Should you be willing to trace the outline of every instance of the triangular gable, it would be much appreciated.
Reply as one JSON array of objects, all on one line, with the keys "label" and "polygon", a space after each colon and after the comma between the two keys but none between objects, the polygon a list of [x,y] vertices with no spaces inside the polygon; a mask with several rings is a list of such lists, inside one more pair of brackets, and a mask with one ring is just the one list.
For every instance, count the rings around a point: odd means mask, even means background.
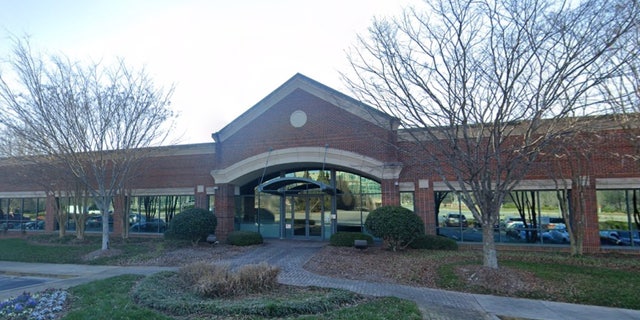
[{"label": "triangular gable", "polygon": [[299,73],[298,73],[282,85],[226,126],[216,133],[212,135],[216,142],[221,142],[225,140],[259,117],[273,106],[297,89],[301,89],[342,109],[361,118],[385,129],[397,129],[399,124],[399,120],[370,106],[337,91]]}]

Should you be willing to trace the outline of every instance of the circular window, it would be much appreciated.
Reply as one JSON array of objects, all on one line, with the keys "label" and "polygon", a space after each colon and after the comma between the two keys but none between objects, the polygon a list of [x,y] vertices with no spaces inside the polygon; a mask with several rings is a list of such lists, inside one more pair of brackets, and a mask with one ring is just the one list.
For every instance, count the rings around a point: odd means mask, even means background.
[{"label": "circular window", "polygon": [[301,127],[305,125],[307,121],[307,116],[305,112],[300,110],[296,110],[291,114],[290,118],[290,122],[292,126],[297,128]]}]

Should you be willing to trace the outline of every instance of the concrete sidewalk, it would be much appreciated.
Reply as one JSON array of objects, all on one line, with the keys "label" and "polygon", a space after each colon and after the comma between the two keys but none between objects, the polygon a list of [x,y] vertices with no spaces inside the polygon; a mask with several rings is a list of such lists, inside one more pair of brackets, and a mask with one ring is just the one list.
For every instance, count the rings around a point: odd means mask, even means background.
[{"label": "concrete sidewalk", "polygon": [[[282,270],[279,280],[281,283],[300,286],[313,286],[339,288],[374,296],[393,296],[414,301],[418,304],[426,319],[499,319],[498,316],[507,316],[522,319],[577,319],[592,320],[613,319],[640,319],[640,311],[544,301],[464,293],[433,289],[391,284],[331,278],[311,273],[302,268],[305,262],[326,243],[270,240],[264,245],[233,259],[219,262],[237,266],[245,264],[265,262],[280,266]],[[22,263],[0,261],[0,282],[5,277],[21,278],[25,276],[30,279],[42,282],[0,291],[0,300],[16,296],[25,291],[34,292],[50,288],[66,288],[95,280],[102,279],[122,274],[142,274],[146,275],[165,270],[176,270],[176,268],[158,267],[131,267]]]}]

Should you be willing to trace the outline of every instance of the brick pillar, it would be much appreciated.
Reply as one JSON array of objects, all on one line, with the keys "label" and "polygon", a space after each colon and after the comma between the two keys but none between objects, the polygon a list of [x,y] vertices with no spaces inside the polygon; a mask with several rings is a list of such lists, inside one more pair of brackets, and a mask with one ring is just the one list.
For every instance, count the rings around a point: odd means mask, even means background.
[{"label": "brick pillar", "polygon": [[[583,211],[576,213],[584,215],[584,233],[583,248],[585,253],[589,253],[598,252],[600,249],[600,242],[596,192],[595,183],[595,179],[590,177],[584,177],[584,179],[580,179],[583,184],[582,189],[582,193],[578,192],[578,188],[574,186],[572,189],[572,198],[573,208]],[[582,201],[581,205],[576,205],[578,201]],[[582,200],[579,197],[582,196]]]},{"label": "brick pillar", "polygon": [[53,193],[48,192],[46,196],[45,211],[45,231],[48,232],[54,232],[55,222],[55,218],[56,198]]},{"label": "brick pillar", "polygon": [[385,179],[381,181],[382,205],[385,206],[400,206],[400,197],[398,183],[397,179]]},{"label": "brick pillar", "polygon": [[209,209],[208,201],[207,200],[207,196],[204,185],[199,185],[195,187],[194,199],[195,201],[195,207],[203,209]]},{"label": "brick pillar", "polygon": [[425,225],[425,233],[435,235],[437,226],[435,215],[435,207],[434,192],[429,180],[420,180],[417,185],[418,186],[415,190],[414,194],[415,208],[415,212],[420,216],[423,221]]},{"label": "brick pillar", "polygon": [[125,206],[125,196],[121,194],[117,194],[113,199],[113,228],[112,235],[119,236],[123,234],[123,229],[125,226],[125,216],[127,220],[126,226],[128,229],[128,219]]},{"label": "brick pillar", "polygon": [[235,193],[235,186],[231,184],[221,184],[216,186],[218,188],[215,193],[215,214],[217,218],[217,222],[216,235],[220,241],[224,241],[230,232],[234,231],[235,201],[234,197]]}]

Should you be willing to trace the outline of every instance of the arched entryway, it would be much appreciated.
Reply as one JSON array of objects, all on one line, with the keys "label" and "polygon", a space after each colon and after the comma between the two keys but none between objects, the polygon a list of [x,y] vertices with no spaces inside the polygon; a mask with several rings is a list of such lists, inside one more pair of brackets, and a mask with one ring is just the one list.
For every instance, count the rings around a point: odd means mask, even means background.
[{"label": "arched entryway", "polygon": [[229,223],[233,225],[233,230],[246,230],[259,232],[266,238],[291,239],[296,238],[326,240],[334,233],[340,231],[360,231],[369,212],[392,197],[397,196],[397,189],[382,191],[383,185],[393,186],[402,168],[398,163],[387,163],[353,152],[325,147],[301,147],[285,149],[274,150],[250,157],[222,169],[214,170],[211,174],[224,191],[216,195],[216,213],[222,217],[224,230],[228,230]]},{"label": "arched entryway", "polygon": [[[312,179],[307,171],[306,177],[287,176],[276,178],[258,185],[257,192],[259,198],[258,205],[259,210],[262,209],[261,197],[263,193],[278,196],[281,204],[279,210],[280,220],[285,222],[280,224],[280,238],[293,238],[322,240],[332,233],[336,226],[335,214],[336,210],[334,205],[338,191],[334,184],[330,185],[318,180]],[[323,178],[324,174],[319,174],[317,178]],[[329,213],[325,212],[328,208]]]},{"label": "arched entryway", "polygon": [[378,181],[355,173],[334,169],[310,169],[287,171],[276,177],[267,177],[265,182],[258,184],[249,183],[239,188],[240,194],[236,195],[235,222],[234,229],[259,232],[266,238],[317,240],[328,240],[333,233],[340,231],[361,231],[369,212],[382,205],[382,194],[381,185]]}]

